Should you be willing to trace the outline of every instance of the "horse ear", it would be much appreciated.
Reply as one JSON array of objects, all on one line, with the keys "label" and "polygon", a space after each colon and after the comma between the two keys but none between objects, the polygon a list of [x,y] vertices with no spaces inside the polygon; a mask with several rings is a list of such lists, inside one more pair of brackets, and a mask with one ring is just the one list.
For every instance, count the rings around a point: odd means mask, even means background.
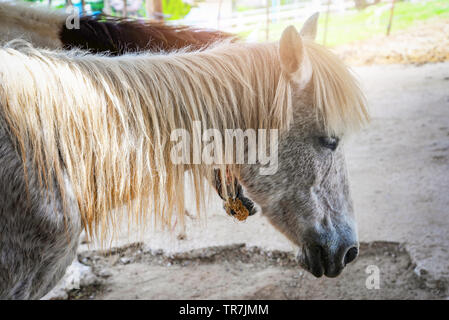
[{"label": "horse ear", "polygon": [[280,60],[282,69],[287,73],[291,74],[295,72],[299,69],[304,57],[304,50],[302,40],[300,35],[297,31],[294,26],[288,26],[283,32],[280,40],[279,47]]},{"label": "horse ear", "polygon": [[311,40],[315,40],[317,32],[317,27],[319,15],[319,12],[316,12],[316,13],[309,17],[304,24],[300,32],[300,35],[304,38],[310,39]]}]

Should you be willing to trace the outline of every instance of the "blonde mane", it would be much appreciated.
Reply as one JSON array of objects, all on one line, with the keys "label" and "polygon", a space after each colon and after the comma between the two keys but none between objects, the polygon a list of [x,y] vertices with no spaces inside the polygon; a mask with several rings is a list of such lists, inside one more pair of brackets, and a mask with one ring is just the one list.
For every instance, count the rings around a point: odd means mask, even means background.
[{"label": "blonde mane", "polygon": [[[179,223],[183,223],[184,209],[184,170],[191,170],[197,206],[204,202],[204,181],[214,179],[211,165],[174,165],[170,159],[170,134],[172,130],[182,128],[192,133],[193,120],[201,121],[204,128],[230,129],[265,128],[287,129],[290,121],[292,102],[289,98],[292,89],[289,81],[280,70],[277,44],[241,44],[221,43],[205,51],[153,55],[147,54],[132,54],[116,57],[90,55],[74,51],[70,52],[38,50],[22,41],[14,41],[0,49],[0,112],[7,123],[24,161],[30,156],[34,161],[42,182],[48,188],[57,185],[64,200],[66,193],[64,179],[68,177],[78,204],[84,226],[90,235],[106,236],[106,232],[117,225],[120,214],[110,212],[120,207],[138,222],[149,217],[152,212],[154,220],[165,225],[172,224],[172,213],[176,212]],[[353,127],[361,125],[366,117],[363,96],[353,78],[339,60],[317,45],[306,42],[306,46],[312,63],[316,108],[324,113],[327,125],[332,128]],[[227,165],[227,169],[238,170],[235,166]]]},{"label": "blonde mane", "polygon": [[322,115],[327,131],[331,134],[341,134],[350,131],[355,131],[361,127],[369,121],[369,115],[366,106],[367,104],[366,99],[358,83],[349,68],[334,54],[324,47],[312,41],[305,40],[305,49],[313,67],[312,76],[314,95],[314,103],[319,115]]}]

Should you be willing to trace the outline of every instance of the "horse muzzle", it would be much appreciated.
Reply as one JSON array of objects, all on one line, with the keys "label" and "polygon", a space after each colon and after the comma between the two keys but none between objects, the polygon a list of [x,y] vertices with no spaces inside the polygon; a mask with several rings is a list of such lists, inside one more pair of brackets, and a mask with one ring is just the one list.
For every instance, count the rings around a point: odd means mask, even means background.
[{"label": "horse muzzle", "polygon": [[298,251],[297,260],[303,268],[311,273],[316,277],[320,278],[323,274],[328,277],[337,277],[342,271],[347,264],[354,261],[358,254],[358,242],[354,242],[350,244],[344,243],[337,245],[334,244],[330,245],[317,244],[305,245]]}]

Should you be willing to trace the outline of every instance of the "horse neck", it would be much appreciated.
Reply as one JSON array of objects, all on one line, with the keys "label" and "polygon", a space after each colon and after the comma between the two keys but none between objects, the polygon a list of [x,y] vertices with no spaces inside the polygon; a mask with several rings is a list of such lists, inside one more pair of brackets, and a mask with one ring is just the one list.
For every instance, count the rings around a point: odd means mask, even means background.
[{"label": "horse neck", "polygon": [[44,8],[36,8],[38,7],[22,4],[14,4],[0,1],[0,38],[2,42],[20,38],[27,40],[37,47],[45,47],[53,49],[61,48],[62,44],[59,38],[59,34],[66,19],[67,15],[61,11],[53,12],[44,11]]}]

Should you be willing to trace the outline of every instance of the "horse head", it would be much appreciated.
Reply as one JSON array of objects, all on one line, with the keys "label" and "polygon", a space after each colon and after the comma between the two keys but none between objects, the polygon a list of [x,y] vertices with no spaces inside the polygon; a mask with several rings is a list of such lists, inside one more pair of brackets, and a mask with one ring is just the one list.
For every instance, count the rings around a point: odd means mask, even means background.
[{"label": "horse head", "polygon": [[[277,172],[272,175],[260,175],[258,165],[244,165],[241,169],[239,181],[248,196],[258,204],[262,212],[274,226],[300,248],[297,257],[302,267],[317,277],[324,275],[331,277],[338,276],[346,265],[357,258],[359,244],[344,155],[344,142],[347,131],[336,123],[353,120],[343,118],[354,116],[354,110],[350,109],[349,103],[360,103],[363,107],[363,96],[359,90],[355,80],[344,65],[324,48],[319,49],[320,53],[327,56],[317,61],[318,52],[308,49],[305,43],[315,38],[318,15],[313,15],[306,23],[299,34],[292,25],[284,31],[279,44],[279,61],[283,74],[290,80],[292,105],[292,122],[288,130],[281,134],[278,148],[279,164]],[[362,115],[355,116],[360,120],[367,115],[362,106]],[[354,100],[347,99],[352,93]],[[321,97],[323,105],[318,106]],[[326,90],[325,86],[333,87]],[[328,54],[330,61],[326,61]],[[313,47],[318,45],[308,44]]]}]

